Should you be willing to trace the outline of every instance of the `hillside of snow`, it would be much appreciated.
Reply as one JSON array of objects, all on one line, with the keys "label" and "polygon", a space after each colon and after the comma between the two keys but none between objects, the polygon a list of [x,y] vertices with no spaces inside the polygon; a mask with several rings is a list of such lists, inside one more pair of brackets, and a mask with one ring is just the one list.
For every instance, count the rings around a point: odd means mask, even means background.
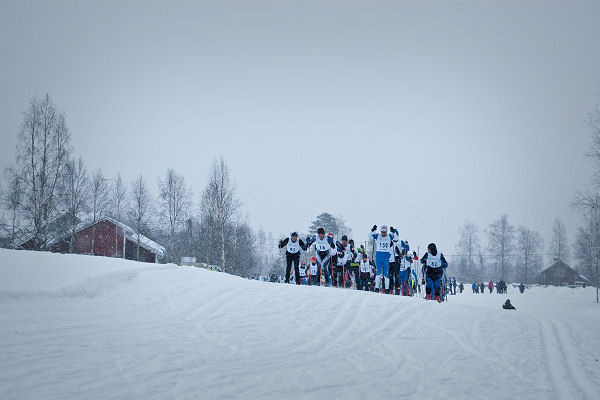
[{"label": "hillside of snow", "polygon": [[[0,248],[0,399],[331,399],[397,398],[510,399],[600,399],[600,308],[595,302],[594,288],[534,288],[521,294],[510,286],[508,295],[473,294],[469,291],[449,298],[447,303],[349,290],[265,283],[196,268],[138,263],[119,259],[5,250]],[[500,308],[508,296],[517,310],[510,311]]]}]

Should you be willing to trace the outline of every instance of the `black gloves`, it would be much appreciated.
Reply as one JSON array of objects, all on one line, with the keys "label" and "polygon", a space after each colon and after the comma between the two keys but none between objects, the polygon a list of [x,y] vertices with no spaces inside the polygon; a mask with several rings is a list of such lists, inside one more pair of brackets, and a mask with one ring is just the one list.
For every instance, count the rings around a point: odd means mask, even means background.
[{"label": "black gloves", "polygon": [[377,225],[374,225],[371,230],[371,232],[373,232],[377,230]]}]

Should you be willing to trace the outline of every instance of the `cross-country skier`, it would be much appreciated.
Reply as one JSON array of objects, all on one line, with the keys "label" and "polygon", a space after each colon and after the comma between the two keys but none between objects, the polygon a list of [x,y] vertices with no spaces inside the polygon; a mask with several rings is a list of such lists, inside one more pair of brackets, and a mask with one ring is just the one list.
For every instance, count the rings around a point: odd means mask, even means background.
[{"label": "cross-country skier", "polygon": [[345,287],[346,275],[346,269],[349,265],[350,253],[350,249],[348,245],[348,241],[346,236],[344,235],[341,243],[337,242],[337,255],[335,271],[335,285],[338,287]]},{"label": "cross-country skier", "polygon": [[464,284],[462,281],[459,285],[459,290],[462,295],[464,288]]},{"label": "cross-country skier", "polygon": [[421,263],[423,264],[424,274],[427,278],[426,295],[426,300],[431,300],[433,295],[433,299],[441,303],[440,290],[440,282],[444,271],[448,264],[442,253],[438,253],[437,246],[433,243],[429,243],[427,251],[421,259]]},{"label": "cross-country skier", "polygon": [[319,269],[319,281],[321,276],[325,277],[327,282],[331,283],[331,271],[330,269],[331,255],[330,251],[333,249],[335,252],[335,245],[331,236],[325,237],[325,231],[321,226],[317,231],[317,235],[315,235],[311,238],[307,236],[307,247],[314,245],[316,253],[316,259]]},{"label": "cross-country skier", "polygon": [[348,270],[351,276],[353,274],[355,280],[357,290],[360,282],[360,262],[361,254],[355,249],[354,244],[354,240],[350,239],[348,243],[350,248],[350,257]]},{"label": "cross-country skier", "polygon": [[409,286],[409,280],[411,272],[411,266],[413,262],[413,256],[416,258],[415,254],[408,254],[409,247],[407,243],[403,242],[402,257],[400,261],[399,274],[398,279],[399,281],[400,291],[403,296],[407,296],[410,295]]},{"label": "cross-country skier", "polygon": [[309,276],[309,285],[320,285],[319,278],[319,267],[317,263],[317,258],[313,256],[310,263],[308,267],[309,271],[308,270]]},{"label": "cross-country skier", "polygon": [[289,238],[284,239],[279,242],[279,248],[287,247],[286,250],[286,260],[287,264],[286,268],[285,283],[289,283],[290,277],[290,271],[293,263],[296,281],[296,284],[300,285],[301,281],[299,278],[300,250],[306,250],[307,248],[306,244],[302,240],[298,238],[298,234],[296,232],[292,232]]},{"label": "cross-country skier", "polygon": [[366,252],[362,254],[362,259],[359,266],[360,270],[359,280],[357,282],[357,290],[369,290],[369,284],[371,270],[371,266]]},{"label": "cross-country skier", "polygon": [[377,251],[375,257],[375,262],[377,270],[377,274],[375,280],[375,291],[379,291],[381,284],[382,274],[385,279],[385,288],[380,291],[385,294],[389,287],[389,268],[390,252],[392,249],[392,244],[398,241],[398,238],[392,233],[388,233],[388,229],[386,225],[381,226],[380,233],[374,233],[377,229],[377,225],[374,225],[371,231],[372,238],[375,239]]},{"label": "cross-country skier", "polygon": [[[390,252],[389,267],[390,293],[393,294],[400,294],[400,286],[399,275],[400,267],[402,256],[402,248],[404,246],[404,242],[402,242],[402,247],[401,247],[397,241],[392,243],[392,247]],[[392,226],[389,229],[391,233],[395,234],[397,237],[398,233]]]},{"label": "cross-country skier", "polygon": [[299,270],[299,280],[300,280],[302,285],[306,285],[307,283],[307,267],[305,261],[302,261]]}]

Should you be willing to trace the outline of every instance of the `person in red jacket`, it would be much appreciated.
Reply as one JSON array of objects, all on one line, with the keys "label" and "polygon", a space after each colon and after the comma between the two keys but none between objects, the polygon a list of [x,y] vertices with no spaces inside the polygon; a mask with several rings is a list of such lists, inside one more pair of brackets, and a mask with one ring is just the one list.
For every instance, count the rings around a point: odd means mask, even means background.
[{"label": "person in red jacket", "polygon": [[489,284],[488,282],[488,286],[490,294],[494,291],[493,290],[494,286],[493,281],[490,280]]}]

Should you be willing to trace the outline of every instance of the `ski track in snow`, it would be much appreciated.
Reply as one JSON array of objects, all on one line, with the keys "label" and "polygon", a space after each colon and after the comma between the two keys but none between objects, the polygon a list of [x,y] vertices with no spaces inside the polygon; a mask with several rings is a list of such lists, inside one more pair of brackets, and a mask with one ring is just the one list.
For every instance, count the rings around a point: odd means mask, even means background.
[{"label": "ski track in snow", "polygon": [[[583,289],[536,289],[523,295],[511,293],[517,312],[500,309],[507,296],[469,293],[451,297],[448,303],[427,302],[421,299],[329,288],[263,283],[199,269],[131,263],[122,260],[67,256],[0,250],[3,262],[0,268],[0,399],[166,399],[231,398],[358,399],[373,398],[538,399],[600,399],[599,346],[600,310]],[[63,278],[31,279],[45,274],[50,267],[63,273]],[[546,296],[551,291],[568,297]]]}]

